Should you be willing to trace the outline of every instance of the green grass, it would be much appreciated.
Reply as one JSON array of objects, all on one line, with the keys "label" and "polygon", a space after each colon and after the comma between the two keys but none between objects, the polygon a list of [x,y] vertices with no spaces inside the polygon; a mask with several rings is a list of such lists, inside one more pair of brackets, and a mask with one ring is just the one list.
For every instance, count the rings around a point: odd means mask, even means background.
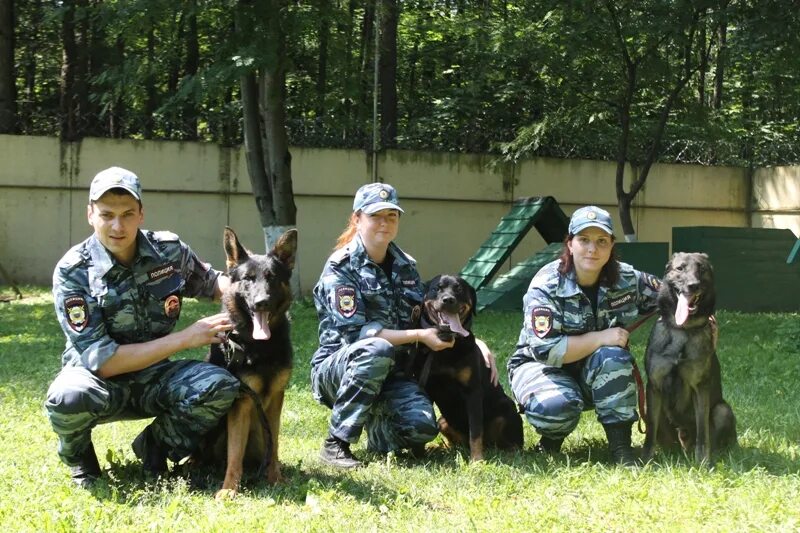
[{"label": "green grass", "polygon": [[[0,524],[4,531],[422,531],[434,530],[525,531],[575,530],[586,531],[719,531],[760,530],[783,531],[800,529],[800,407],[797,384],[800,374],[800,322],[797,314],[757,314],[719,313],[720,348],[726,396],[738,416],[740,448],[722,455],[712,469],[699,468],[681,454],[659,454],[655,463],[633,471],[609,466],[602,429],[589,411],[565,444],[566,455],[554,459],[535,455],[528,450],[514,454],[489,453],[487,462],[470,465],[462,452],[440,448],[438,438],[424,461],[402,456],[367,456],[361,441],[354,450],[370,460],[366,469],[343,473],[323,467],[316,457],[327,427],[328,410],[313,401],[309,387],[309,359],[317,344],[315,311],[306,301],[292,308],[295,364],[283,417],[280,448],[286,482],[274,488],[257,479],[247,480],[238,499],[217,503],[212,497],[221,482],[221,472],[191,472],[154,484],[144,480],[129,444],[147,421],[120,422],[96,427],[93,439],[106,475],[92,492],[73,487],[56,454],[56,441],[41,407],[48,385],[59,369],[63,340],[47,291],[25,287],[26,300],[0,304],[0,496]],[[498,354],[502,367],[516,340],[521,318],[519,313],[485,313],[477,317],[476,330]],[[190,301],[184,308],[182,325],[217,310],[217,305]],[[649,324],[634,334],[632,348],[641,362]],[[526,423],[526,448],[537,440]],[[635,432],[635,443],[640,446],[644,437]],[[201,358],[204,349],[186,355]]]}]

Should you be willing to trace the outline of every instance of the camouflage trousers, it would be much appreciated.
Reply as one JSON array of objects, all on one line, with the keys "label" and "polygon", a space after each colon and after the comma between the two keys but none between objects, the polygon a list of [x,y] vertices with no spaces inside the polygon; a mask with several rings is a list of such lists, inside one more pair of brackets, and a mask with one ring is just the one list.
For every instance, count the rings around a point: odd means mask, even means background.
[{"label": "camouflage trousers", "polygon": [[632,372],[632,355],[620,347],[602,347],[583,360],[559,368],[532,361],[523,364],[514,369],[510,378],[511,387],[516,400],[523,408],[528,421],[541,435],[555,439],[566,437],[577,426],[582,411],[594,407],[599,421],[603,424],[637,421],[637,391]]},{"label": "camouflage trousers", "polygon": [[[218,421],[228,410],[239,393],[239,381],[226,370],[218,366],[191,360],[164,361],[142,370],[106,379],[99,378],[83,367],[70,366],[62,368],[48,390],[45,408],[52,427],[59,439],[58,453],[62,461],[72,467],[91,443],[91,432],[96,425],[119,420],[156,417],[145,430],[172,461],[179,461],[195,450],[204,434],[215,426]],[[147,456],[147,450],[138,450],[140,458]]]},{"label": "camouflage trousers", "polygon": [[378,338],[368,338],[356,342],[332,354],[311,369],[312,392],[316,400],[332,409],[329,430],[331,435],[351,443],[357,442],[362,431],[366,427],[369,450],[381,453],[423,445],[433,439],[438,433],[438,427],[431,401],[416,382],[395,371],[395,349],[388,341]]}]

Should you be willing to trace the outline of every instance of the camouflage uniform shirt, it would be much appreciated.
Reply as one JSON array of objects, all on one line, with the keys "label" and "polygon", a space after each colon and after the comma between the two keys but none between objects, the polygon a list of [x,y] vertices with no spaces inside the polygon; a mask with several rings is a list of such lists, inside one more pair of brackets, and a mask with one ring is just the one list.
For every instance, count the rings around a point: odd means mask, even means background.
[{"label": "camouflage uniform shirt", "polygon": [[319,346],[310,363],[314,366],[336,351],[360,339],[374,337],[384,328],[401,330],[414,327],[412,317],[414,307],[422,303],[423,287],[414,259],[391,242],[387,251],[393,258],[390,280],[381,267],[370,259],[360,237],[356,236],[350,243],[332,254],[327,261],[320,278],[313,291],[315,304],[319,319]]},{"label": "camouflage uniform shirt", "polygon": [[558,271],[560,259],[546,265],[534,276],[523,299],[524,309],[524,322],[515,351],[508,363],[508,370],[511,375],[515,368],[529,360],[561,368],[567,345],[567,336],[584,334],[588,332],[632,325],[639,315],[648,313],[656,308],[656,300],[660,280],[654,276],[635,270],[631,265],[619,263],[620,277],[613,287],[600,286],[598,290],[596,316],[589,299],[582,291],[577,282],[574,271],[562,276]]},{"label": "camouflage uniform shirt", "polygon": [[183,296],[213,297],[215,285],[219,272],[199,260],[192,250],[173,233],[141,230],[137,237],[137,251],[132,265],[127,267],[117,262],[94,235],[69,250],[56,266],[53,278],[53,292],[56,315],[67,338],[65,350],[62,355],[62,366],[82,366],[95,373],[114,353],[119,345],[144,342],[165,336],[172,331],[178,319]]}]

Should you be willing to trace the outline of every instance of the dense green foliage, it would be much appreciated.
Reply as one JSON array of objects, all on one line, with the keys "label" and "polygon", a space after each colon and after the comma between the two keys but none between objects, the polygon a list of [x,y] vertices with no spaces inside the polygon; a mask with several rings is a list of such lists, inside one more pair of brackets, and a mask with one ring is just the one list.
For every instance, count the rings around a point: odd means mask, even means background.
[{"label": "dense green foliage", "polygon": [[[397,67],[397,147],[412,149],[504,153],[511,158],[528,155],[614,159],[619,149],[623,104],[630,104],[630,162],[640,163],[654,139],[653,127],[689,57],[690,76],[668,111],[669,124],[660,143],[660,159],[709,164],[768,165],[800,161],[800,69],[800,11],[794,3],[777,0],[652,0],[591,2],[543,0],[407,0],[399,2],[396,51]],[[33,0],[15,3],[16,133],[52,135],[70,126],[72,135],[165,139],[200,139],[234,145],[242,142],[240,72],[276,61],[268,55],[266,27],[258,24],[245,36],[234,31],[235,10],[245,4],[267,11],[283,4],[264,0],[79,0],[68,2]],[[289,64],[285,93],[289,141],[295,145],[337,147],[371,147],[375,9],[380,13],[396,0],[317,0],[287,3],[280,8]],[[631,99],[625,99],[631,72],[626,71],[626,53],[637,67]],[[72,111],[64,112],[65,76],[74,86]],[[75,62],[65,70],[64,51],[68,44]]]},{"label": "dense green foliage", "polygon": [[[800,528],[800,405],[796,383],[800,367],[798,315],[719,313],[720,334],[719,347],[726,396],[737,414],[741,447],[722,455],[711,470],[699,468],[681,454],[659,454],[651,466],[629,470],[609,466],[602,429],[589,411],[565,444],[566,454],[550,459],[529,450],[537,438],[526,423],[526,451],[513,454],[489,453],[487,462],[469,465],[463,452],[441,448],[437,438],[423,461],[401,455],[387,457],[369,456],[370,465],[355,472],[338,472],[325,467],[316,459],[330,413],[311,398],[308,361],[317,344],[316,317],[312,306],[303,302],[292,307],[295,363],[283,415],[281,450],[286,483],[273,488],[254,478],[246,481],[242,496],[226,503],[214,502],[213,495],[221,482],[222,472],[179,472],[160,483],[146,482],[129,444],[147,421],[129,421],[99,426],[92,435],[106,476],[92,493],[73,487],[55,452],[55,439],[41,407],[47,386],[58,370],[63,336],[53,315],[52,300],[45,291],[22,287],[28,299],[0,305],[0,404],[4,413],[0,443],[0,527],[8,531],[433,531],[575,531],[791,531]],[[499,355],[501,367],[514,346],[521,318],[517,313],[485,312],[476,317],[476,330]],[[187,301],[179,327],[218,309],[215,304]],[[641,359],[649,326],[644,326],[632,335],[632,350]],[[634,434],[635,446],[641,446],[643,436]],[[362,442],[354,450],[364,456]],[[199,348],[188,356],[202,357]]]}]

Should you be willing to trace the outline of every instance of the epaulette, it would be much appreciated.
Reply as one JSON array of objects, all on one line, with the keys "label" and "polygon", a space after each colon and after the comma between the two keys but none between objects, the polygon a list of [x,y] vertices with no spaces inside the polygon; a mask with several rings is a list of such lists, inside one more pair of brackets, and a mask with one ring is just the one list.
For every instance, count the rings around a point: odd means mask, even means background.
[{"label": "epaulette", "polygon": [[405,257],[412,265],[416,265],[417,263],[414,257],[402,250],[400,250],[401,254],[405,256]]},{"label": "epaulette", "polygon": [[163,231],[148,231],[148,238],[160,242],[175,242],[179,241],[179,236],[171,231],[161,230]]},{"label": "epaulette", "polygon": [[58,263],[58,268],[67,271],[73,270],[75,268],[87,264],[90,260],[90,254],[88,249],[82,243],[71,248],[62,258]]},{"label": "epaulette", "polygon": [[350,257],[351,253],[347,246],[345,246],[333,252],[329,258],[329,261],[334,264],[339,264]]}]

